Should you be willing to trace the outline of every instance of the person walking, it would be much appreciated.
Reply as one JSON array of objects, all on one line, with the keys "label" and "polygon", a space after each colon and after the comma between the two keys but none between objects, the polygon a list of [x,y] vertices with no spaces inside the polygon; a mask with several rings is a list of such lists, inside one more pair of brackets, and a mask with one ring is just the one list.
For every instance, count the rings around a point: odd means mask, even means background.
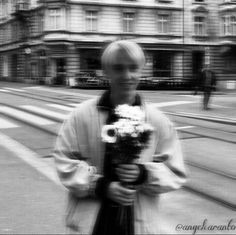
[{"label": "person walking", "polygon": [[198,71],[194,76],[193,85],[194,83],[194,88],[193,95],[198,95],[199,89],[200,91],[201,83],[201,78],[202,80],[201,75],[202,74],[201,71]]},{"label": "person walking", "polygon": [[210,65],[207,65],[205,69],[203,69],[202,74],[202,82],[203,100],[203,108],[204,110],[208,110],[209,108],[209,104],[212,93],[216,88],[216,76],[214,72],[210,69]]},{"label": "person walking", "polygon": [[[145,63],[145,57],[143,51],[139,45],[131,41],[125,40],[112,42],[105,50],[102,57],[102,64],[105,74],[110,80],[110,88],[99,97],[81,103],[64,123],[58,135],[54,152],[55,164],[61,182],[68,190],[68,205],[66,219],[66,225],[70,229],[69,233],[101,235],[108,235],[159,234],[158,215],[159,211],[158,207],[161,194],[178,189],[186,182],[186,173],[179,138],[171,121],[153,105],[146,103],[136,90],[140,80],[141,72]],[[113,169],[112,160],[115,154],[102,140],[101,135],[102,127],[113,122],[115,118],[114,109],[121,104],[140,107],[145,112],[146,120],[153,128],[149,146],[140,155],[139,161],[125,166],[120,165],[117,169]],[[121,207],[127,206],[126,216],[119,224],[116,219]],[[123,182],[133,183],[137,186],[133,188],[126,187],[121,182],[121,178]]]}]

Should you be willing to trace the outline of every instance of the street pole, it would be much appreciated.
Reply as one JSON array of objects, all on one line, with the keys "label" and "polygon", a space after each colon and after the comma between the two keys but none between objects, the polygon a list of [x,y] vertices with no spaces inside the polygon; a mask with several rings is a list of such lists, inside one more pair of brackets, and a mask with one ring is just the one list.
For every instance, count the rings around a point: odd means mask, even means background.
[{"label": "street pole", "polygon": [[184,23],[185,19],[185,6],[184,1],[186,0],[182,0],[182,33],[183,31],[182,36],[182,48],[183,50],[182,54],[183,52],[182,59],[182,75],[184,81],[185,79],[185,69],[184,71],[185,63],[185,21]]}]

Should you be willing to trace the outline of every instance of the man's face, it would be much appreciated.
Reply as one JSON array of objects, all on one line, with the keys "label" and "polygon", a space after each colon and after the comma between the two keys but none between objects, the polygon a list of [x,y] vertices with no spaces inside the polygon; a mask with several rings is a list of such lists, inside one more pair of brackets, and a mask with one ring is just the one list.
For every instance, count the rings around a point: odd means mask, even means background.
[{"label": "man's face", "polygon": [[141,74],[141,69],[137,62],[130,58],[127,53],[120,51],[119,51],[116,56],[113,63],[107,68],[106,73],[111,82],[111,88],[119,91],[121,94],[126,95],[132,94],[136,89],[139,83],[139,79]]}]

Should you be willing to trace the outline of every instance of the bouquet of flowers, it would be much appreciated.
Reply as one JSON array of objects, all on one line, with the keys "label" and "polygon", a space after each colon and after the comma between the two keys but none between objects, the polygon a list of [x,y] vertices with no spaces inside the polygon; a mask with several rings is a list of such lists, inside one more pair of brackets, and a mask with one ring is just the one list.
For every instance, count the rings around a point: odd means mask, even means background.
[{"label": "bouquet of flowers", "polygon": [[145,122],[145,114],[143,110],[138,106],[131,106],[124,104],[125,105],[120,105],[115,109],[115,113],[119,120],[110,125],[103,126],[102,131],[102,140],[107,143],[111,144],[114,150],[115,155],[113,161],[114,164],[127,164],[132,163],[135,159],[139,158],[140,153],[147,147],[151,134],[153,131],[153,127],[149,124]]},{"label": "bouquet of flowers", "polygon": [[[150,137],[153,131],[153,127],[149,124],[145,122],[145,114],[143,110],[138,106],[120,105],[115,108],[115,113],[118,119],[118,120],[110,125],[103,126],[102,131],[102,138],[103,142],[111,144],[113,154],[112,161],[114,165],[123,164],[130,164],[134,162],[134,160],[139,158],[140,154],[148,145]],[[120,206],[117,220],[120,225],[128,219],[127,211],[124,206]],[[123,186],[132,188],[135,186],[121,182]]]}]

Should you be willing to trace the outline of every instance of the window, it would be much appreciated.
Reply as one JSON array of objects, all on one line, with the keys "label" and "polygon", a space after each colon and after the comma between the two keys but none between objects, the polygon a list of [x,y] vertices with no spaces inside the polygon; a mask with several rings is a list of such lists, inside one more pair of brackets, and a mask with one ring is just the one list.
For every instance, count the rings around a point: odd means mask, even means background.
[{"label": "window", "polygon": [[165,51],[158,51],[154,54],[153,55],[153,75],[154,77],[167,78],[171,77],[172,71],[172,61],[171,52]]},{"label": "window", "polygon": [[236,16],[231,16],[231,29],[232,31],[231,30],[232,35],[236,35]]},{"label": "window", "polygon": [[15,41],[19,40],[19,23],[16,21],[12,23],[12,40]]},{"label": "window", "polygon": [[62,12],[60,8],[55,8],[57,9],[50,9],[49,12],[49,27],[51,30],[55,30],[63,28],[62,27]]},{"label": "window", "polygon": [[6,17],[8,13],[8,4],[7,0],[4,0],[0,1],[0,19],[2,17]]},{"label": "window", "polygon": [[135,22],[135,13],[127,12],[123,14],[123,32],[129,33],[133,33],[134,32]]},{"label": "window", "polygon": [[202,36],[206,35],[206,18],[203,16],[195,16],[194,19],[194,34],[198,36]]},{"label": "window", "polygon": [[98,12],[96,11],[86,11],[86,31],[93,32],[98,31]]},{"label": "window", "polygon": [[170,15],[166,14],[160,14],[162,15],[158,15],[158,33],[165,34],[169,33],[170,31]]},{"label": "window", "polygon": [[231,3],[229,2],[236,3],[236,0],[224,0],[225,3]]},{"label": "window", "polygon": [[12,34],[11,27],[10,29],[10,24],[9,24],[2,26],[3,33],[2,37],[3,39],[3,43],[5,43],[9,42],[10,39],[11,41]]},{"label": "window", "polygon": [[14,2],[15,6],[15,10],[28,10],[29,8],[29,1],[25,0],[15,0]]},{"label": "window", "polygon": [[226,35],[230,34],[230,17],[226,16],[225,15],[222,19],[223,23],[223,34]]},{"label": "window", "polygon": [[8,56],[3,56],[3,67],[2,74],[5,78],[6,76],[7,78],[9,71]]},{"label": "window", "polygon": [[232,72],[236,72],[236,56],[233,54],[231,54],[224,57],[225,66],[225,69],[232,73]]},{"label": "window", "polygon": [[38,14],[37,17],[37,26],[38,30],[37,28],[38,33],[42,33],[44,30],[44,15],[42,14]]},{"label": "window", "polygon": [[236,16],[232,16],[229,15],[225,16],[222,18],[223,26],[223,35],[236,35]]}]

